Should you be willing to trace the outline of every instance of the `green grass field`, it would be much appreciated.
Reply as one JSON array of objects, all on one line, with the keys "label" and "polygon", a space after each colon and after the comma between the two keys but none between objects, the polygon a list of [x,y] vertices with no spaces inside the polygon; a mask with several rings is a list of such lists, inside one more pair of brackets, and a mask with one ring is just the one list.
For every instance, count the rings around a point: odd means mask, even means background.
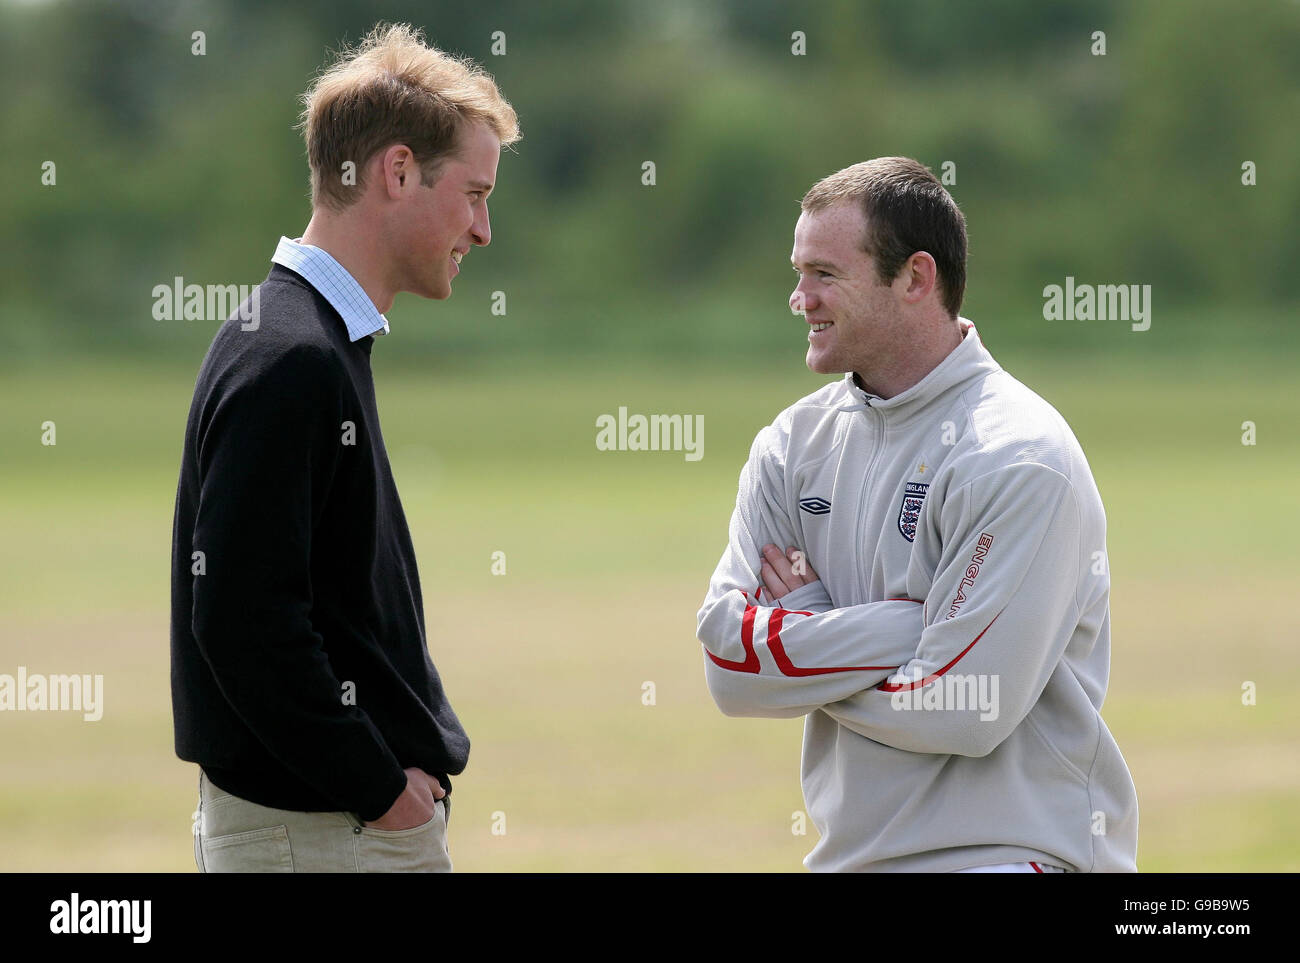
[{"label": "green grass field", "polygon": [[[792,835],[792,815],[803,807],[798,777],[802,720],[728,720],[715,709],[705,687],[694,617],[724,543],[739,469],[755,432],[785,405],[824,382],[797,363],[723,370],[543,362],[424,372],[396,368],[381,341],[374,362],[385,436],[419,556],[432,654],[473,742],[469,769],[456,782],[450,845],[457,870],[797,870],[814,837]],[[1139,867],[1146,871],[1300,871],[1300,717],[1295,545],[1300,538],[1300,445],[1293,368],[1280,359],[1183,361],[1163,366],[1001,358],[1007,368],[1059,407],[1083,442],[1108,510],[1112,586],[1112,680],[1104,712],[1135,777],[1141,808]],[[0,713],[0,870],[194,871],[189,820],[196,803],[197,768],[174,758],[168,681],[169,551],[180,445],[198,361],[191,367],[70,364],[0,378],[0,671],[103,673],[105,717],[92,724],[71,713]],[[633,412],[704,414],[704,459],[688,463],[679,452],[597,452],[594,419],[623,405]],[[57,423],[57,446],[40,445],[43,421]],[[1258,444],[1240,443],[1244,420],[1257,423]],[[1257,706],[1242,706],[1243,682],[1257,684]],[[507,575],[490,574],[494,551],[506,553]],[[655,683],[656,705],[642,705],[642,683]],[[505,835],[492,834],[494,814],[505,813]]]}]

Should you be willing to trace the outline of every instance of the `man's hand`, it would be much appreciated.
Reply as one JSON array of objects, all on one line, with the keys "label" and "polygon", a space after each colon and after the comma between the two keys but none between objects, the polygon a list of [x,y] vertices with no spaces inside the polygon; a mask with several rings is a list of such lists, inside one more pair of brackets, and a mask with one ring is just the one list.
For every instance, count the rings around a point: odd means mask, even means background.
[{"label": "man's hand", "polygon": [[762,558],[761,575],[764,587],[771,597],[778,600],[790,592],[803,585],[817,581],[819,577],[800,550],[792,546],[783,553],[775,544],[768,544],[762,548]]},{"label": "man's hand", "polygon": [[379,830],[400,830],[414,828],[427,822],[433,817],[436,804],[446,793],[437,779],[418,768],[406,768],[407,786],[387,812],[377,820],[362,824]]}]

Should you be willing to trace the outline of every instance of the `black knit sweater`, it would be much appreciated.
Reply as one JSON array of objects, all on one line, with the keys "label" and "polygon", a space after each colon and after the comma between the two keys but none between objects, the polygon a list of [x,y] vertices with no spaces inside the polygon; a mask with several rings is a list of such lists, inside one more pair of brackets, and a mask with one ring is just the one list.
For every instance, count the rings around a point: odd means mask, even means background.
[{"label": "black knit sweater", "polygon": [[467,763],[469,744],[428,653],[416,558],[379,426],[370,361],[372,335],[351,343],[341,316],[304,279],[276,264],[258,290],[258,326],[231,317],[217,333],[199,372],[186,428],[174,518],[172,561],[171,670],[176,752],[181,759],[198,763],[218,787],[263,806],[304,811],[350,811],[370,821],[385,813],[405,787],[404,767],[419,767],[438,777],[446,789]]}]

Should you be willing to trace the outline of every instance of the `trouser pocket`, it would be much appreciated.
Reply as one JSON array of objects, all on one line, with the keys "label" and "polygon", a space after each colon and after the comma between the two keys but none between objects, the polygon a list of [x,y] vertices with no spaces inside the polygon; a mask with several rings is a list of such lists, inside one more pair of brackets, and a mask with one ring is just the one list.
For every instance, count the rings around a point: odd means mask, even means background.
[{"label": "trouser pocket", "polygon": [[280,825],[215,837],[197,836],[203,871],[210,873],[292,873],[294,869],[287,827]]},{"label": "trouser pocket", "polygon": [[354,825],[354,838],[357,868],[361,872],[379,873],[386,872],[450,872],[452,867],[447,845],[445,807],[436,802],[430,820],[418,826],[401,830],[382,830],[362,825],[356,814],[348,814]]},{"label": "trouser pocket", "polygon": [[295,873],[295,862],[291,840],[291,822],[301,814],[259,806],[223,790],[213,784],[201,770],[199,782],[200,797],[193,828],[196,865],[201,873]]}]

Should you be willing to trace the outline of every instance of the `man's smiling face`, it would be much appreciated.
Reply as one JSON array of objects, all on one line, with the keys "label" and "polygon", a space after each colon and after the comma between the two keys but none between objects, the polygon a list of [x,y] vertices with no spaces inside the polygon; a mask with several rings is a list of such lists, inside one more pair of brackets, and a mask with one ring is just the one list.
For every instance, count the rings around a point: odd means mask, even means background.
[{"label": "man's smiling face", "polygon": [[402,282],[398,288],[429,298],[446,299],[451,295],[451,281],[460,271],[460,258],[474,246],[487,246],[491,238],[487,199],[495,183],[500,152],[500,138],[486,125],[476,124],[460,132],[457,152],[443,161],[432,186],[421,184],[411,199],[412,206],[402,223],[402,240],[397,255],[401,263]]},{"label": "man's smiling face", "polygon": [[812,371],[825,374],[870,370],[874,359],[892,357],[903,334],[903,322],[898,297],[891,284],[878,281],[874,259],[861,248],[866,229],[865,216],[858,202],[845,202],[814,213],[803,212],[796,224],[791,262],[800,278],[789,300],[793,311],[803,314],[809,326],[807,364]]}]

